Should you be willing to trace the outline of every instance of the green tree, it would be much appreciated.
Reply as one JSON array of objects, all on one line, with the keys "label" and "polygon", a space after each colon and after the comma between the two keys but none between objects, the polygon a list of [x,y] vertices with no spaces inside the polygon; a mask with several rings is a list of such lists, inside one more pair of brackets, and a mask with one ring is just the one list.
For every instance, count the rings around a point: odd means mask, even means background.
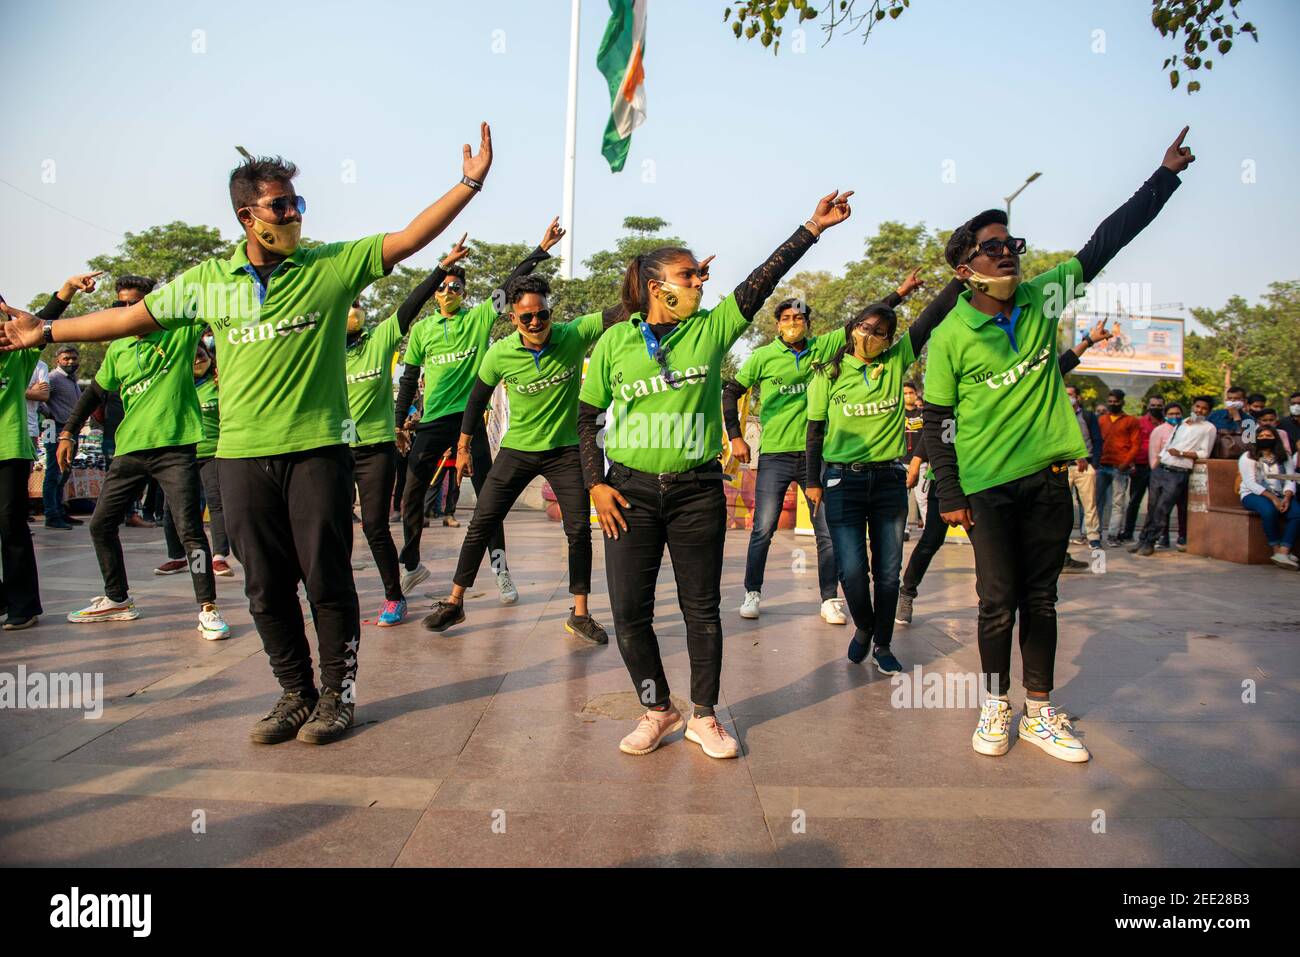
[{"label": "green tree", "polygon": [[[898,19],[910,5],[910,0],[832,0],[819,10],[810,0],[739,0],[725,7],[724,18],[737,38],[756,39],[777,54],[786,17],[792,15],[796,24],[820,19],[827,43],[837,32],[848,34],[860,32],[864,43],[878,23]],[[1161,35],[1181,45],[1182,53],[1168,56],[1161,67],[1169,71],[1170,88],[1177,88],[1181,81],[1180,67],[1188,73],[1212,69],[1213,60],[1206,56],[1212,44],[1218,56],[1226,56],[1236,39],[1245,34],[1258,43],[1258,29],[1250,22],[1241,23],[1237,8],[1243,0],[1221,0],[1151,0],[1151,24]],[[1200,80],[1193,80],[1185,85],[1189,94],[1200,90]]]}]

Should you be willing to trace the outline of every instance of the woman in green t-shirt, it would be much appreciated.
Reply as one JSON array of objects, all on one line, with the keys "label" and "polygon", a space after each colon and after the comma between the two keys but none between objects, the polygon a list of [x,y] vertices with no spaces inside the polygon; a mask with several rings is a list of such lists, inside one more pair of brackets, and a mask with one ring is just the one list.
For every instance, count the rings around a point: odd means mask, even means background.
[{"label": "woman in green t-shirt", "polygon": [[[665,544],[669,551],[686,628],[694,710],[685,735],[714,758],[736,757],[738,746],[715,717],[722,658],[720,586],[727,513],[719,456],[722,446],[721,361],[780,280],[825,230],[850,216],[849,195],[835,192],[820,199],[813,216],[712,310],[699,308],[710,257],[701,263],[688,249],[666,247],[638,256],[627,267],[621,299],[630,318],[606,331],[594,349],[579,400],[579,435],[583,472],[606,542],[606,569],[617,642],[639,698],[649,708],[634,730],[619,745],[626,754],[649,754],[684,723],[672,701],[653,625],[656,586]],[[603,436],[610,467],[607,474],[599,443],[600,417],[609,409]]]},{"label": "woman in green t-shirt", "polygon": [[[908,373],[932,331],[952,307],[963,285],[954,279],[922,312],[904,335],[895,340],[899,318],[892,307],[882,302],[867,307],[846,326],[845,343],[831,359],[818,367],[808,388],[806,495],[814,515],[823,506],[843,592],[856,628],[846,654],[856,664],[871,652],[873,663],[882,674],[895,675],[903,669],[890,648],[898,596],[907,508],[906,470],[900,461],[906,450],[903,392]],[[869,530],[871,554],[868,559],[866,536]],[[874,576],[874,602],[870,579]]]}]

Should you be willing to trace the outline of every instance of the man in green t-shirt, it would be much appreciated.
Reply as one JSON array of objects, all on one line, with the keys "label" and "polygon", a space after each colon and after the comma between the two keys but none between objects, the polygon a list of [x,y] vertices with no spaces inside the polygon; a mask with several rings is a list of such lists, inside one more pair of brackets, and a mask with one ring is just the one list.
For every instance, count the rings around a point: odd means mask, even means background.
[{"label": "man in green t-shirt", "polygon": [[61,469],[70,469],[76,437],[89,416],[111,393],[120,392],[125,414],[116,431],[116,451],[100,491],[89,527],[106,590],[86,607],[68,614],[68,621],[80,623],[133,620],[140,617],[129,591],[119,527],[151,478],[159,483],[167,500],[191,575],[195,598],[200,607],[197,630],[205,639],[218,640],[229,637],[229,628],[217,607],[211,548],[203,530],[196,448],[203,437],[201,414],[192,370],[200,328],[185,326],[113,341],[106,351],[92,385],[83,392],[59,436],[57,455]]},{"label": "man in green t-shirt", "polygon": [[981,663],[989,694],[971,743],[978,754],[1001,755],[1009,749],[1011,710],[1008,698],[1012,635],[1018,611],[1026,707],[1017,735],[1065,762],[1087,762],[1089,750],[1073,735],[1067,716],[1050,705],[1057,636],[1056,589],[1073,521],[1067,466],[1088,454],[1056,360],[1057,326],[1063,309],[1155,217],[1180,183],[1178,175],[1195,159],[1183,143],[1186,127],[1166,152],[1162,164],[1132,198],[1105,220],[1076,256],[1028,282],[1020,282],[1020,258],[1026,242],[1009,234],[1007,214],[989,209],[956,228],[947,245],[944,257],[969,288],[931,338],[925,379],[924,440],[938,486],[939,508],[946,523],[965,527],[973,543],[979,601],[978,634]]},{"label": "man in green t-shirt", "polygon": [[[401,230],[357,240],[305,248],[299,242],[306,201],[292,189],[297,167],[278,158],[250,159],[230,174],[230,199],[245,235],[228,259],[214,258],[193,267],[136,305],[48,323],[6,305],[0,351],[66,340],[103,341],[189,326],[212,326],[221,363],[222,419],[217,454],[229,536],[244,573],[250,609],[283,695],[249,735],[255,743],[274,743],[295,738],[318,745],[339,739],[353,723],[360,614],[351,565],[353,461],[348,443],[355,430],[348,404],[345,365],[345,327],[348,308],[364,288],[436,238],[481,189],[492,160],[490,128],[483,123],[478,154],[463,146],[463,178]],[[314,612],[322,690],[317,692],[297,587],[303,581]]]},{"label": "man in green t-shirt", "polygon": [[[468,399],[491,340],[491,330],[499,314],[506,310],[503,291],[515,278],[529,274],[549,256],[549,250],[564,233],[556,217],[547,228],[538,247],[516,266],[504,284],[487,300],[471,308],[464,306],[465,273],[452,256],[463,247],[464,236],[439,268],[435,297],[439,309],[413,330],[404,355],[404,368],[394,409],[395,425],[403,426],[422,370],[424,377],[423,412],[411,444],[402,501],[404,543],[399,558],[405,570],[400,585],[405,594],[429,577],[430,572],[420,561],[425,496],[446,451],[456,445]],[[506,565],[504,532],[499,524],[492,532],[489,554],[503,604],[513,604],[519,597]],[[484,423],[480,422],[470,447],[474,462],[471,479],[478,496],[492,464]]]},{"label": "man in green t-shirt", "polygon": [[545,476],[556,496],[568,542],[569,589],[575,601],[565,630],[592,644],[607,644],[608,633],[590,616],[587,601],[591,580],[590,501],[583,479],[577,435],[578,396],[586,352],[608,326],[626,317],[620,306],[554,325],[547,299],[551,287],[543,276],[525,276],[514,279],[505,291],[515,332],[495,342],[484,356],[464,413],[457,448],[457,479],[474,472],[472,437],[498,383],[504,385],[508,411],[507,426],[499,453],[480,489],[474,515],[461,548],[450,597],[437,603],[422,625],[438,633],[465,620],[463,595],[473,584],[490,540],[521,493],[537,476]]}]

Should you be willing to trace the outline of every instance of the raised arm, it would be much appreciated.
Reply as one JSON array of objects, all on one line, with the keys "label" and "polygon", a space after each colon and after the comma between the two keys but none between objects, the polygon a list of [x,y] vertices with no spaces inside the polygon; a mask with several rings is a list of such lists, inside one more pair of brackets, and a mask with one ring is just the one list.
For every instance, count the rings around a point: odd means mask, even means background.
[{"label": "raised arm", "polygon": [[965,282],[954,278],[926,305],[916,319],[909,325],[908,332],[914,354],[919,356],[934,329],[952,310],[960,293],[965,287]]},{"label": "raised arm", "polygon": [[[72,318],[51,321],[51,342],[73,342],[108,341],[157,331],[161,327],[149,312],[143,300],[127,307],[107,309]],[[0,351],[12,351],[24,348],[42,347],[47,344],[43,333],[44,321],[32,314],[6,304],[0,304],[0,309],[7,318],[0,333]]]},{"label": "raised arm", "polygon": [[1185,127],[1167,150],[1161,165],[1128,201],[1103,221],[1086,244],[1076,255],[1082,267],[1083,282],[1091,282],[1123,247],[1138,235],[1159,213],[1168,199],[1180,185],[1179,174],[1195,159],[1190,149],[1182,145],[1189,128]]},{"label": "raised arm", "polygon": [[852,214],[848,199],[854,191],[842,193],[834,191],[819,200],[813,216],[774,251],[765,262],[752,271],[750,275],[735,288],[734,293],[741,314],[749,321],[770,296],[780,281],[826,229],[844,221]]},{"label": "raised arm", "polygon": [[1063,376],[1069,373],[1080,364],[1082,355],[1091,347],[1112,337],[1113,331],[1106,329],[1104,316],[1083,338],[1080,342],[1062,352],[1058,358],[1058,365]]},{"label": "raised arm", "polygon": [[490,127],[485,121],[481,126],[481,140],[478,154],[472,154],[469,144],[463,145],[463,180],[415,217],[404,229],[385,234],[382,247],[383,265],[387,270],[422,249],[446,228],[481,189],[493,159]]}]

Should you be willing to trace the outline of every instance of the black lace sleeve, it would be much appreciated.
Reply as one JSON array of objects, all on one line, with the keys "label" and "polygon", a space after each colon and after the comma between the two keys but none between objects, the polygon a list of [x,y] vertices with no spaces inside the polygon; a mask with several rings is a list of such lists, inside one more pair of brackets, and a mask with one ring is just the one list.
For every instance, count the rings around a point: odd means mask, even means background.
[{"label": "black lace sleeve", "polygon": [[752,271],[750,275],[735,288],[734,294],[741,313],[747,319],[751,319],[772,293],[780,281],[817,239],[805,226],[800,225],[795,232],[772,253],[765,262]]},{"label": "black lace sleeve", "polygon": [[826,421],[809,420],[807,424],[806,443],[806,487],[821,487],[823,464],[823,450],[826,428]]},{"label": "black lace sleeve", "polygon": [[599,446],[598,435],[604,414],[603,410],[579,400],[578,409],[578,424],[580,461],[583,474],[584,486],[589,490],[594,486],[605,482],[604,469],[604,456]]},{"label": "black lace sleeve", "polygon": [[916,319],[910,325],[908,331],[914,354],[919,356],[932,332],[954,307],[958,296],[966,286],[961,280],[954,278],[926,305]]},{"label": "black lace sleeve", "polygon": [[733,380],[728,380],[724,385],[722,396],[722,407],[724,424],[728,439],[734,439],[741,435],[738,404],[740,399],[747,391],[744,386]]},{"label": "black lace sleeve", "polygon": [[74,436],[78,435],[88,419],[105,400],[108,393],[99,384],[96,380],[92,379],[89,385],[82,391],[80,396],[65,422],[63,430]]},{"label": "black lace sleeve", "polygon": [[399,383],[397,397],[395,403],[395,420],[397,428],[402,428],[406,420],[414,397],[417,390],[420,372],[420,366],[413,363],[407,363]]},{"label": "black lace sleeve", "polygon": [[923,439],[931,468],[934,472],[941,512],[949,512],[969,507],[969,503],[961,489],[955,444],[943,440],[944,433],[954,418],[953,407],[939,406],[925,401],[923,405]]},{"label": "black lace sleeve", "polygon": [[1161,165],[1129,200],[1102,222],[1087,243],[1076,255],[1081,265],[1083,282],[1091,282],[1121,249],[1139,234],[1159,213],[1168,199],[1181,184],[1179,176]]},{"label": "black lace sleeve", "polygon": [[397,310],[398,324],[401,335],[405,336],[415,318],[438,287],[446,277],[446,272],[440,264],[406,298]]}]

